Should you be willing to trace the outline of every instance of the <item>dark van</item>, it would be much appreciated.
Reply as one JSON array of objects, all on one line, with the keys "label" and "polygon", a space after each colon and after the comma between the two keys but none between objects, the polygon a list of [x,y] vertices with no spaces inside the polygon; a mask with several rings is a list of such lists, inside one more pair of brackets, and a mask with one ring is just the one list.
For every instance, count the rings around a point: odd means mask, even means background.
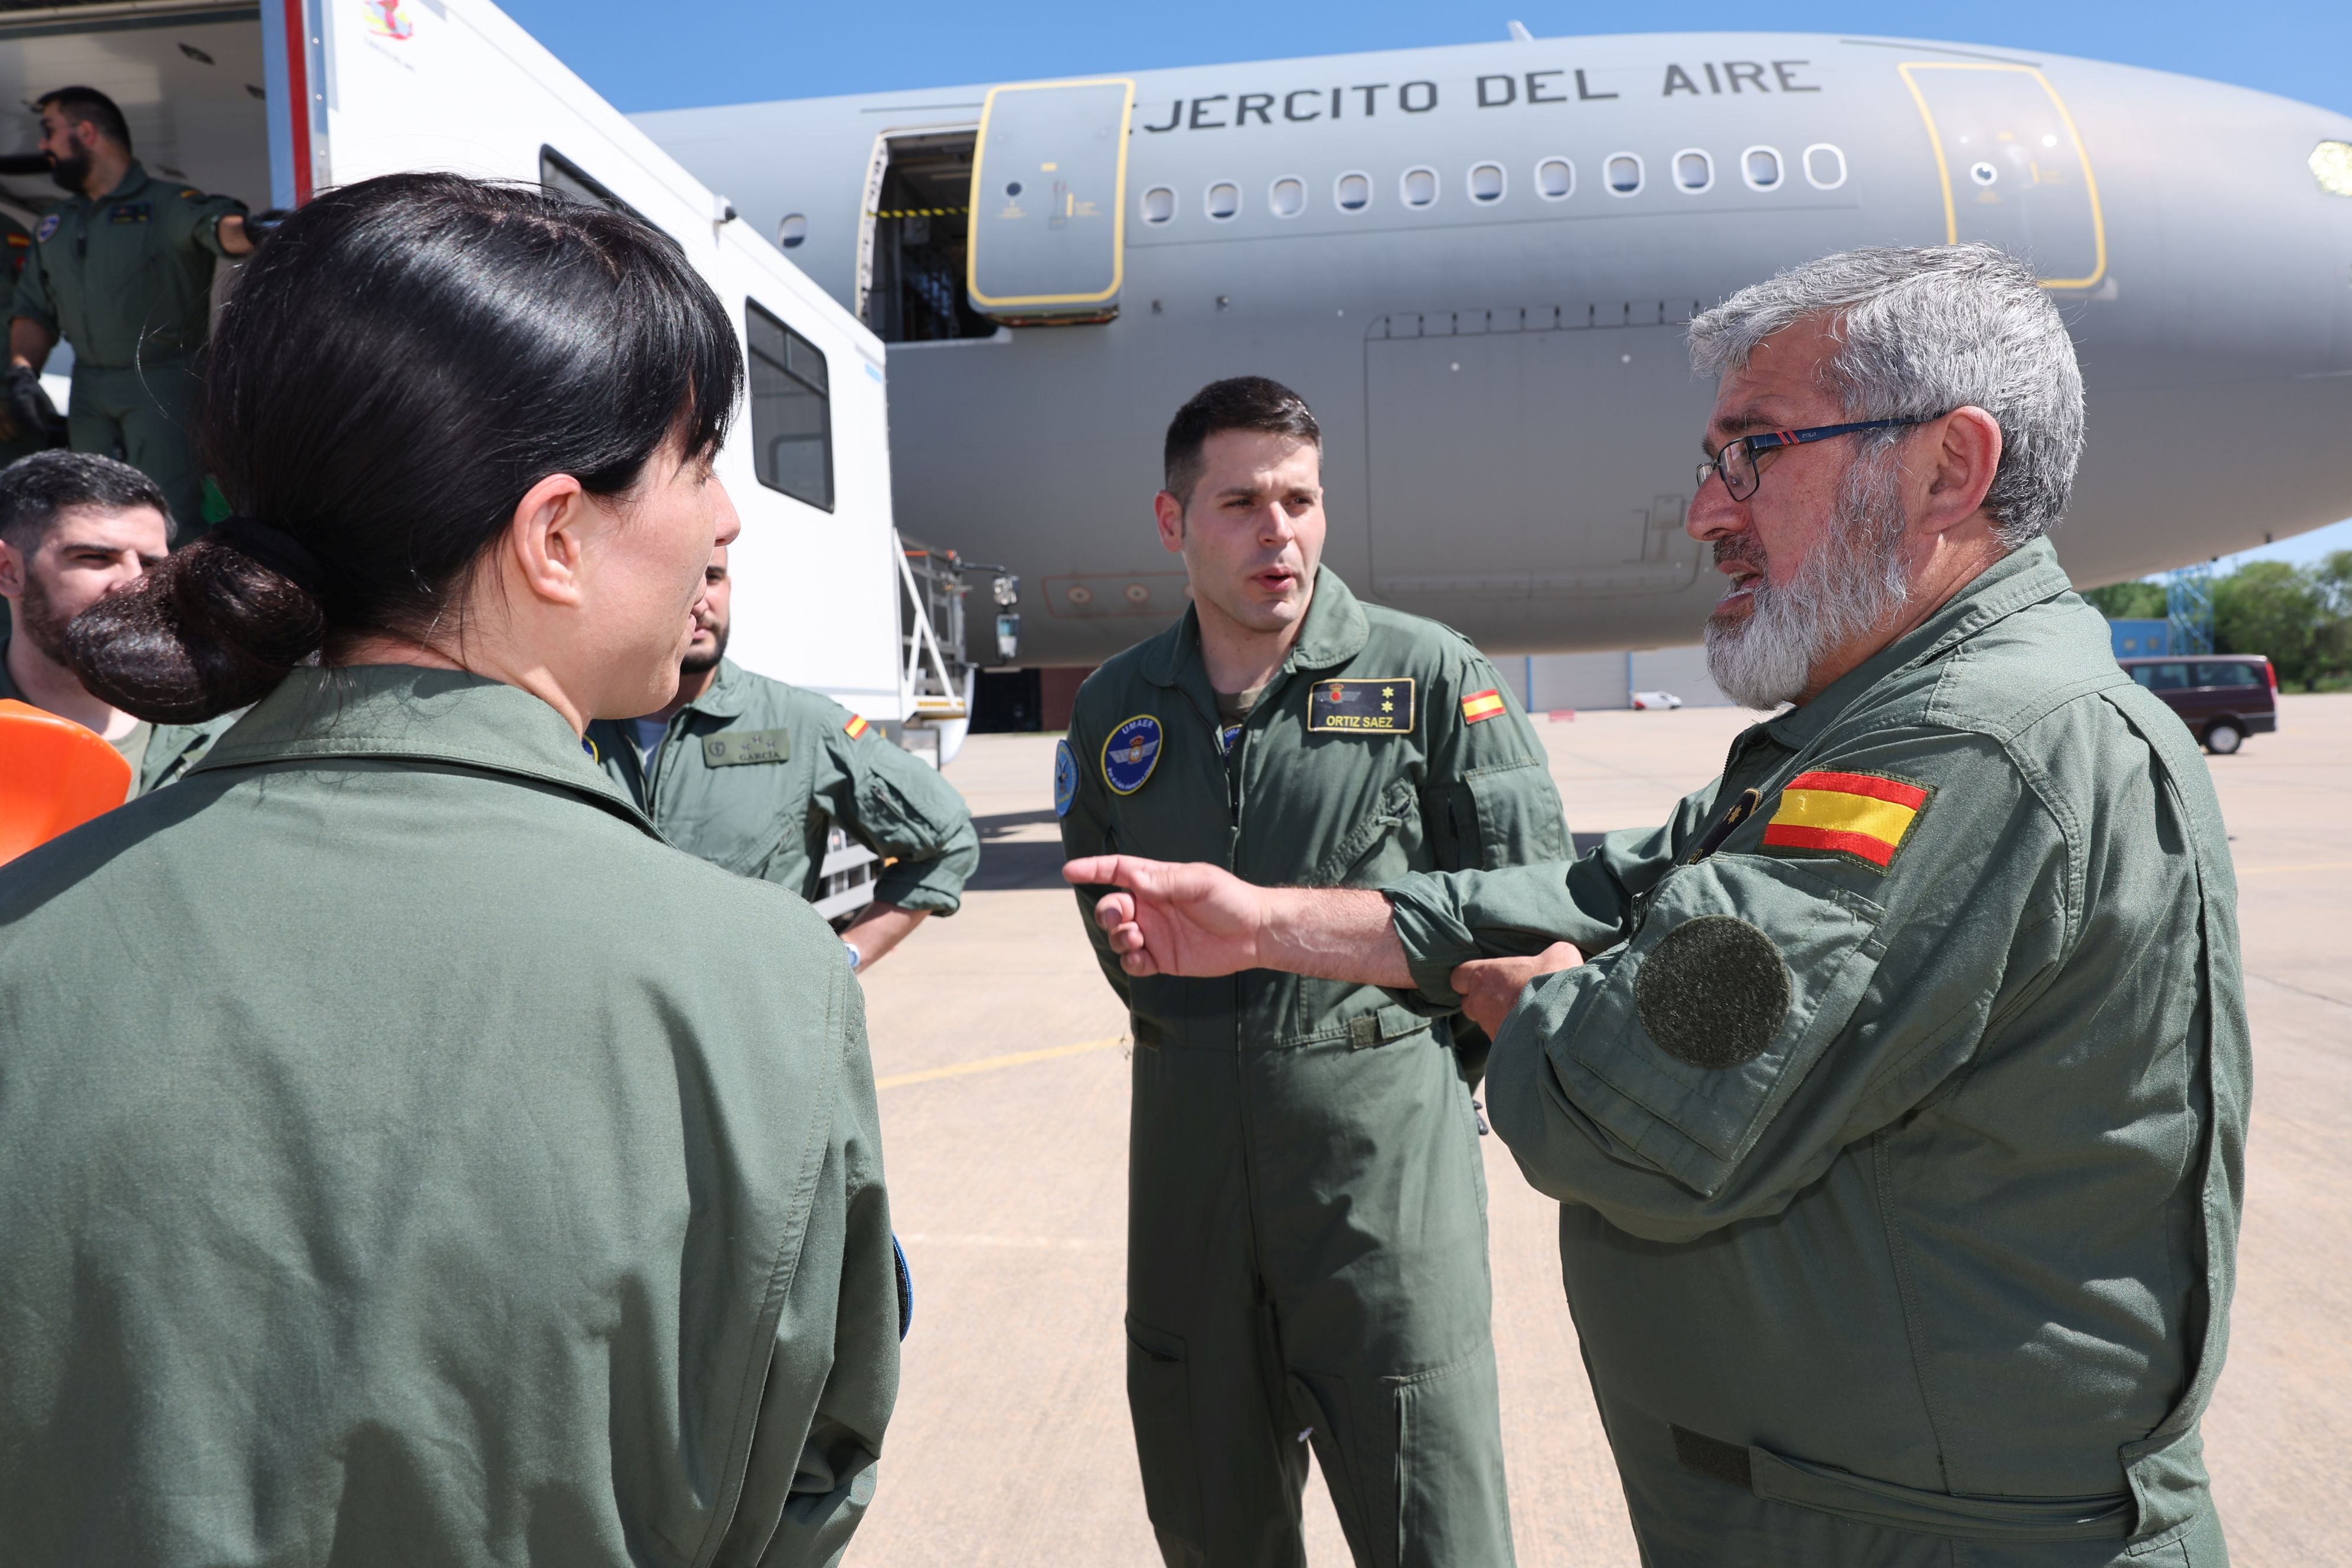
[{"label": "dark van", "polygon": [[2125,658],[2118,661],[2133,679],[2171,707],[2212,753],[2235,753],[2247,735],[2276,731],[2276,673],[2263,656],[2219,655],[2195,658]]}]

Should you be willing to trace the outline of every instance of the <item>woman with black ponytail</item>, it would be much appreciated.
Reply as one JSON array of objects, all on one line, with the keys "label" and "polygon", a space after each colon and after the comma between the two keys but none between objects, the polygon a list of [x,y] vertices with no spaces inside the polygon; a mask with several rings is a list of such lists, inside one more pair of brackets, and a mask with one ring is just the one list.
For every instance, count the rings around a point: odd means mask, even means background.
[{"label": "woman with black ponytail", "polygon": [[738,401],[743,366],[730,316],[672,243],[634,220],[529,190],[411,174],[325,194],[291,216],[244,272],[213,336],[201,437],[236,517],[71,624],[69,658],[89,689],[144,719],[184,722],[253,705],[192,774],[0,868],[0,1555],[22,1564],[822,1563],[836,1555],[865,1508],[896,1385],[898,1303],[861,1008],[838,942],[799,899],[668,849],[582,751],[588,721],[654,710],[670,696],[708,558],[738,525],[711,466]]}]

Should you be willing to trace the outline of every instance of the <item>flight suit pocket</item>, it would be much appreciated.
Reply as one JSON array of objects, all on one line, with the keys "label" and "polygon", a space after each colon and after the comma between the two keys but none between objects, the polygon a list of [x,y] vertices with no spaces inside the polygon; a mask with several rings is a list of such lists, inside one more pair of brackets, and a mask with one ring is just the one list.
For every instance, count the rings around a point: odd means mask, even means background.
[{"label": "flight suit pocket", "polygon": [[1130,1318],[1127,1323],[1127,1382],[1131,1417],[1149,1515],[1166,1558],[1172,1562],[1206,1552],[1206,1531],[1192,1416],[1189,1366],[1184,1340],[1142,1324]]},{"label": "flight suit pocket", "polygon": [[[1332,887],[1360,884],[1377,885],[1391,879],[1376,862],[1402,828],[1415,816],[1417,795],[1410,781],[1397,780],[1383,792],[1376,806],[1339,841],[1307,880],[1310,886]],[[1396,875],[1410,868],[1401,864],[1393,868]]]},{"label": "flight suit pocket", "polygon": [[1570,858],[1554,790],[1530,786],[1548,780],[1541,760],[1528,759],[1471,770],[1453,788],[1448,808],[1454,844],[1454,863],[1465,868],[1489,869],[1537,861]]},{"label": "flight suit pocket", "polygon": [[1771,1112],[1799,1086],[1853,1013],[1883,955],[1880,906],[1791,862],[1739,855],[1721,855],[1670,873],[1659,885],[1639,928],[1617,955],[1608,983],[1593,989],[1569,1037],[1571,1062],[1606,1088],[1586,1100],[1611,1131],[1706,1195],[1717,1191]]},{"label": "flight suit pocket", "polygon": [[1395,1562],[1406,1564],[1506,1563],[1513,1560],[1499,1424],[1496,1366],[1490,1345],[1440,1368],[1392,1380],[1396,1451]]}]

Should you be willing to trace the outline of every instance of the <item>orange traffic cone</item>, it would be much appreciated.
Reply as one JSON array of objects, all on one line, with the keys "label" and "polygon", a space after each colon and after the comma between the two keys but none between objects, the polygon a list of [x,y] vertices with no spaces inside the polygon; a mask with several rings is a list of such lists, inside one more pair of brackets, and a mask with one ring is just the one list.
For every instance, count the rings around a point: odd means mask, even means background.
[{"label": "orange traffic cone", "polygon": [[0,700],[0,864],[11,859],[123,803],[132,783],[130,764],[113,746],[85,726],[15,700]]}]

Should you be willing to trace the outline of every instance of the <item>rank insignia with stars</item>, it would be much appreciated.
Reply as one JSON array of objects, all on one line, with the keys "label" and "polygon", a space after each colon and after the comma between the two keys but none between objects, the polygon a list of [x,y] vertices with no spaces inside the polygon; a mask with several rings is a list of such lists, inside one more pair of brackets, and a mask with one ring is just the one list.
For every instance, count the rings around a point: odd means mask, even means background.
[{"label": "rank insignia with stars", "polygon": [[1414,678],[1345,678],[1318,679],[1310,689],[1308,727],[1309,731],[1370,734],[1411,732],[1414,727],[1416,686]]}]

